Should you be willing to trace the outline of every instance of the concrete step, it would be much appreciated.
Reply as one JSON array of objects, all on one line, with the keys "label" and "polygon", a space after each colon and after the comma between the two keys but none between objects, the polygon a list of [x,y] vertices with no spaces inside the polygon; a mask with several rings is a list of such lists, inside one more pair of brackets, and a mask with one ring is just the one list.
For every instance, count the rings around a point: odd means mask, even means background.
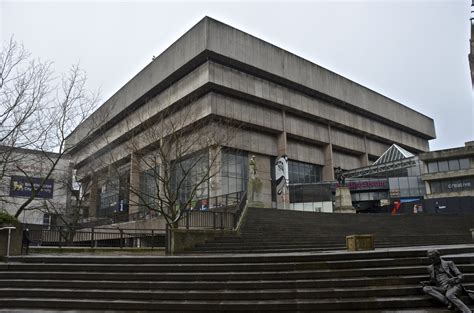
[{"label": "concrete step", "polygon": [[192,251],[199,253],[249,253],[256,252],[273,253],[336,250],[345,248],[345,236],[352,234],[364,234],[369,233],[374,235],[375,247],[381,248],[388,247],[416,246],[454,244],[465,244],[473,242],[470,229],[474,227],[474,214],[462,215],[435,215],[425,214],[392,216],[388,214],[339,214],[317,213],[282,210],[249,208],[240,230],[240,235],[218,239],[196,246]]},{"label": "concrete step", "polygon": [[[327,279],[335,277],[341,278],[362,277],[375,277],[392,276],[395,272],[398,275],[422,275],[426,274],[426,266],[397,266],[394,267],[358,268],[345,269],[323,270],[274,271],[256,272],[249,271],[245,272],[189,272],[184,273],[174,272],[155,273],[143,272],[124,273],[112,272],[51,272],[47,271],[35,272],[28,272],[24,271],[18,272],[10,271],[4,272],[0,272],[1,279],[48,279],[71,280],[87,280],[96,281],[105,280],[140,281],[153,280],[176,281],[189,281],[193,280],[210,281],[272,280],[280,280],[284,278],[288,280],[313,279]],[[474,264],[462,264],[458,266],[464,273],[474,273]]]},{"label": "concrete step", "polygon": [[220,263],[210,264],[179,264],[179,267],[174,264],[143,264],[139,266],[128,264],[81,264],[80,268],[76,264],[60,263],[53,264],[37,263],[9,263],[7,268],[11,271],[20,271],[24,270],[33,271],[70,271],[127,272],[193,272],[197,271],[204,272],[226,272],[231,271],[235,272],[246,271],[263,271],[317,269],[344,269],[358,267],[363,267],[368,268],[372,267],[422,265],[427,266],[429,263],[427,259],[422,257],[407,257],[403,258],[377,258],[361,260],[350,260],[322,261],[286,262],[244,262],[237,264]]},{"label": "concrete step", "polygon": [[[286,279],[272,280],[257,280],[213,281],[141,281],[131,280],[127,281],[107,280],[94,281],[90,280],[31,279],[0,279],[0,288],[23,288],[27,287],[32,288],[62,288],[85,289],[139,289],[156,290],[160,289],[173,290],[247,290],[290,288],[330,288],[401,285],[407,284],[417,286],[420,281],[425,279],[427,275],[410,275],[406,276],[401,275],[397,276],[371,277],[333,278],[315,280],[311,279],[290,280]],[[474,282],[474,274],[467,274],[465,278],[466,282]]]},{"label": "concrete step", "polygon": [[377,301],[354,298],[336,299],[332,298],[326,299],[314,299],[282,300],[264,301],[254,300],[238,301],[234,300],[224,301],[219,300],[213,301],[134,301],[130,300],[92,299],[34,298],[0,298],[0,307],[5,308],[11,307],[20,308],[54,308],[75,309],[79,308],[83,309],[124,310],[135,310],[159,312],[162,311],[199,311],[226,312],[233,311],[254,312],[258,311],[277,312],[283,311],[302,312],[313,312],[347,310],[364,310],[383,309],[389,307],[393,309],[401,309],[432,306],[432,302],[425,296],[406,296],[402,297],[383,297],[377,298]]},{"label": "concrete step", "polygon": [[[10,264],[3,264],[0,273],[0,308],[11,309],[89,310],[142,312],[227,312],[231,311],[252,312],[319,312],[409,310],[431,308],[434,302],[421,293],[420,281],[427,279],[426,247],[390,249],[356,252],[338,251],[314,253],[199,255],[170,257],[116,256],[109,257],[87,256],[32,256],[11,258]],[[439,248],[446,259],[454,260],[464,274],[467,287],[474,287],[474,245],[440,246]]]},{"label": "concrete step", "polygon": [[201,300],[268,300],[301,299],[344,298],[383,297],[408,296],[421,293],[421,287],[417,286],[407,286],[400,285],[380,287],[375,289],[371,287],[344,288],[292,289],[261,289],[257,292],[254,290],[193,290],[189,291],[160,289],[154,290],[131,290],[127,289],[113,290],[92,289],[88,290],[44,288],[0,288],[0,298],[17,297],[21,297],[27,294],[29,298],[59,298],[82,299],[108,299],[131,300],[182,300],[180,301]]}]

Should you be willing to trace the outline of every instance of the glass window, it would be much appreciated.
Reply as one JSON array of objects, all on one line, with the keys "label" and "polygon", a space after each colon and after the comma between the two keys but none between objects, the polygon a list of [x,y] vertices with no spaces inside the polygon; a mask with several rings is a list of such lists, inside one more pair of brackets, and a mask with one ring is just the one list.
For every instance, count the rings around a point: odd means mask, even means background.
[{"label": "glass window", "polygon": [[419,163],[418,161],[416,165],[409,168],[407,168],[407,175],[410,176],[420,176],[420,168]]},{"label": "glass window", "polygon": [[418,181],[418,177],[408,177],[408,184],[410,189],[415,189],[419,187]]},{"label": "glass window", "polygon": [[390,190],[396,190],[400,189],[398,178],[394,177],[390,177],[389,180],[389,186]]},{"label": "glass window", "polygon": [[452,159],[448,161],[449,169],[451,171],[459,170],[460,166],[459,165],[459,160],[457,159]]},{"label": "glass window", "polygon": [[248,154],[240,151],[230,149],[226,149],[221,152],[222,165],[220,186],[221,184],[221,195],[234,193],[238,192],[245,191],[247,187],[248,177]]},{"label": "glass window", "polygon": [[449,170],[448,163],[447,161],[439,161],[438,163],[438,167],[440,172],[443,171],[447,171]]},{"label": "glass window", "polygon": [[399,177],[399,181],[400,189],[409,189],[408,180],[408,178],[406,177]]},{"label": "glass window", "polygon": [[469,158],[463,158],[459,160],[460,165],[460,169],[469,169],[470,167],[470,162]]},{"label": "glass window", "polygon": [[415,196],[419,195],[419,181],[418,177],[408,177],[408,181],[409,189],[410,196]]},{"label": "glass window", "polygon": [[439,181],[432,181],[431,183],[430,181],[431,193],[440,193],[441,191],[441,186]]},{"label": "glass window", "polygon": [[97,215],[100,217],[110,216],[117,212],[118,212],[119,202],[119,188],[120,182],[118,177],[109,177],[106,182],[102,186],[100,196],[100,204],[99,211]]},{"label": "glass window", "polygon": [[157,196],[158,192],[159,172],[158,166],[156,169],[149,169],[140,173],[140,206],[143,213],[147,213],[150,208],[158,208],[158,201]]},{"label": "glass window", "polygon": [[[202,181],[205,176],[209,174],[208,170],[209,164],[209,157],[207,149],[206,151],[189,157],[183,160],[171,162],[170,167],[172,177],[171,178],[171,183],[178,195],[178,200],[184,203],[192,198],[195,199],[204,199],[208,197],[208,180]],[[190,195],[197,184],[198,185],[194,195]],[[179,188],[179,190],[175,189]]]},{"label": "glass window", "polygon": [[435,162],[429,162],[428,165],[428,171],[429,173],[433,173],[438,172],[438,164],[435,160]]},{"label": "glass window", "polygon": [[43,215],[43,224],[46,225],[50,225],[51,221],[51,216],[49,214],[45,213]]},{"label": "glass window", "polygon": [[446,193],[446,192],[450,192],[451,190],[451,181],[449,180],[444,180],[440,181],[441,188],[441,192]]},{"label": "glass window", "polygon": [[289,160],[289,178],[290,184],[307,183],[315,183],[321,181],[321,176],[322,166],[306,163],[295,161]]}]

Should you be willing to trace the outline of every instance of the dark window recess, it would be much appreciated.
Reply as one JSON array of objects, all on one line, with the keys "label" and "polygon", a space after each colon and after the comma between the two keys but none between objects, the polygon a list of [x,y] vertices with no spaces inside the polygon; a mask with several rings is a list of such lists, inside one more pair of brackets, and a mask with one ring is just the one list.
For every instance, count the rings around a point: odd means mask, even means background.
[{"label": "dark window recess", "polygon": [[470,167],[470,160],[467,158],[463,158],[459,160],[460,165],[460,169],[469,169]]}]

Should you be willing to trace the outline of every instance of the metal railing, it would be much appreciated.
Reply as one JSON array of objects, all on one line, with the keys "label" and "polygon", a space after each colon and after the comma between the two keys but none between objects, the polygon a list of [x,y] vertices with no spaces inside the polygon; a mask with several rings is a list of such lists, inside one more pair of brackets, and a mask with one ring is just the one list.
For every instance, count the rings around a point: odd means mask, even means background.
[{"label": "metal railing", "polygon": [[235,216],[234,212],[216,211],[186,211],[181,219],[179,220],[178,225],[179,228],[184,228],[188,229],[193,228],[199,228],[222,229],[232,229],[234,225],[234,220]]},{"label": "metal railing", "polygon": [[148,247],[152,248],[159,247],[164,247],[165,243],[165,229],[133,229],[111,228],[103,228],[97,227],[87,228],[56,227],[49,229],[30,230],[29,234],[31,245],[41,246],[74,247],[88,247],[92,248],[103,247],[117,247],[121,248],[130,247]]},{"label": "metal railing", "polygon": [[178,222],[178,227],[187,229],[194,228],[228,229],[234,229],[238,223],[239,220],[246,202],[246,192],[240,192],[236,193],[210,198],[214,200],[209,203],[209,210],[202,211],[196,210],[186,210],[183,215],[183,218]]},{"label": "metal railing", "polygon": [[[236,218],[229,216],[234,213],[241,203],[243,198],[247,193],[243,191],[214,197],[207,199],[202,199],[198,201],[199,205],[191,209],[185,209],[182,220],[187,222],[180,222],[180,227],[193,228],[199,227],[204,228],[231,228],[235,225],[234,219]],[[81,227],[95,227],[133,221],[144,220],[159,217],[160,215],[156,212],[152,211],[146,212],[140,211],[140,212],[116,214],[112,216],[100,218],[92,221],[81,223]],[[202,210],[202,203],[206,203],[205,210]]]},{"label": "metal railing", "polygon": [[234,223],[233,228],[236,229],[237,229],[241,218],[246,206],[247,200],[247,192],[243,193],[242,197],[240,201],[234,214]]},{"label": "metal railing", "polygon": [[[116,227],[82,227],[74,227],[60,226],[49,229],[32,229],[29,233],[29,238],[32,245],[55,247],[82,247],[97,248],[106,247],[125,248],[130,247],[137,248],[150,247],[148,248],[165,247],[168,252],[170,245],[170,229],[131,229]],[[236,193],[232,195],[220,196],[227,201],[215,202],[211,202],[208,210],[186,210],[183,216],[178,223],[178,228],[193,229],[236,229],[246,204],[246,192]],[[112,217],[107,220],[112,222],[146,219],[146,215],[139,213],[125,215]],[[222,205],[215,206],[216,202]],[[219,196],[214,198],[219,201]]]}]

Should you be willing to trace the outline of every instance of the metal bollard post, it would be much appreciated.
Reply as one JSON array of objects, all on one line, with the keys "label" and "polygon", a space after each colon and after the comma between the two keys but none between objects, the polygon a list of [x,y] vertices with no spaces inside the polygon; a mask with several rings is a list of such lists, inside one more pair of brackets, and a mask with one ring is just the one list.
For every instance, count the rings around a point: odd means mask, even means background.
[{"label": "metal bollard post", "polygon": [[10,226],[6,227],[0,228],[0,230],[7,229],[8,229],[8,233],[7,246],[7,253],[6,257],[7,259],[7,264],[9,261],[10,252],[11,236],[11,231],[12,229],[16,229],[17,228],[13,226]]}]

